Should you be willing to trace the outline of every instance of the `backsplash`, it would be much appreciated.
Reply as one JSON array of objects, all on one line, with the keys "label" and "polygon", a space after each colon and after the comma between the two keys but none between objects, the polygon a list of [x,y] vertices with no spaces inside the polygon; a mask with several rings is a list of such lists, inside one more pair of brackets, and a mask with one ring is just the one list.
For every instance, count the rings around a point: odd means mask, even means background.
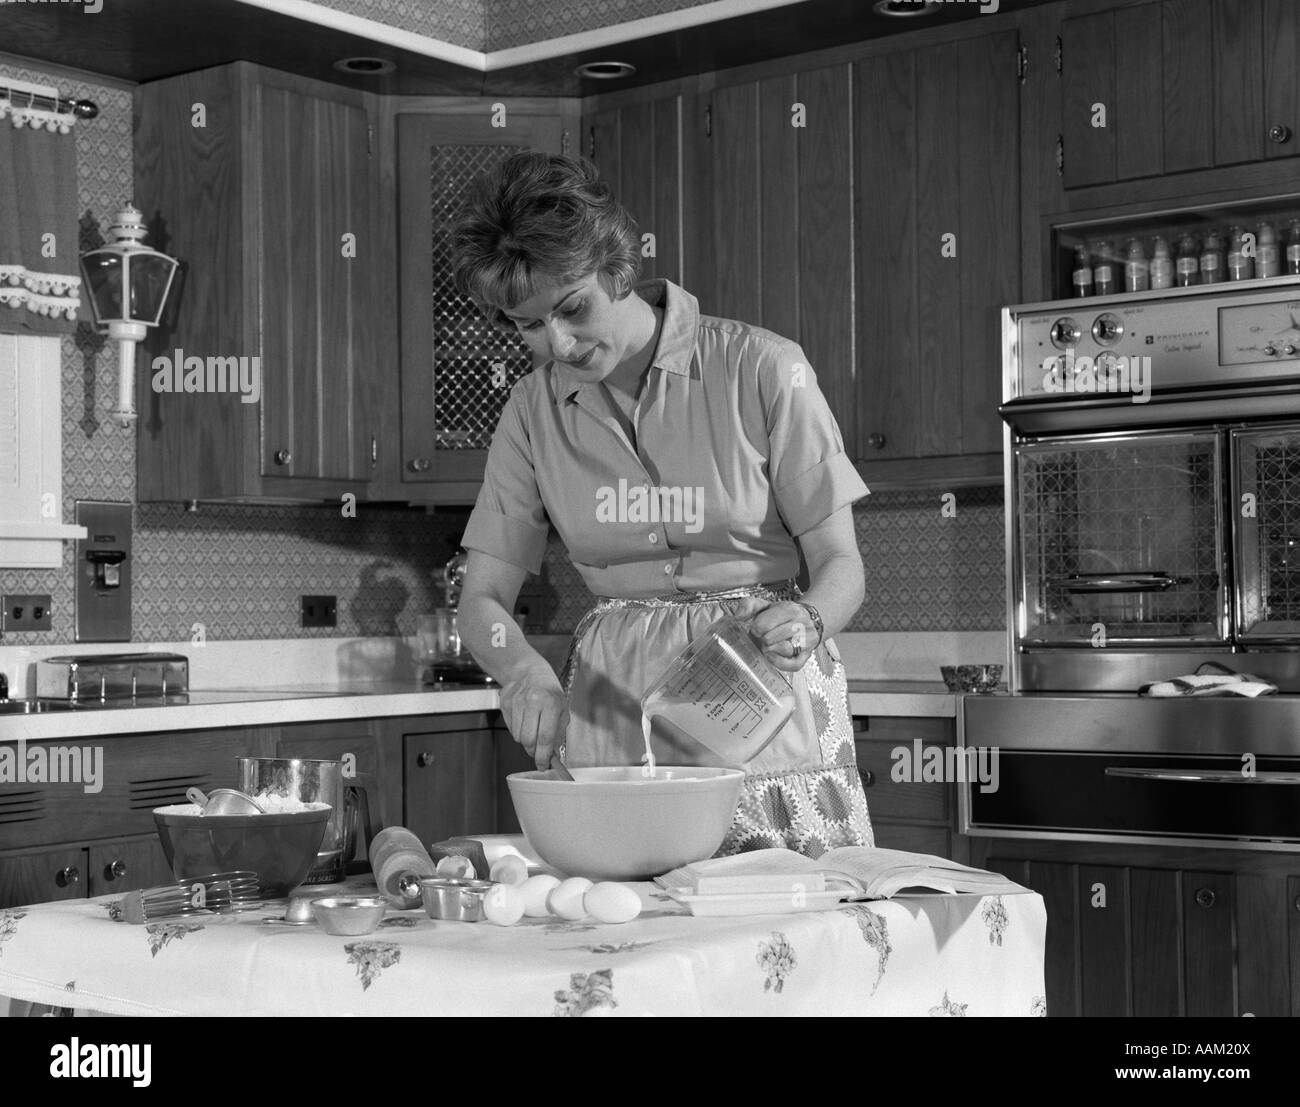
[{"label": "backsplash", "polygon": [[[192,514],[179,505],[146,504],[135,507],[134,642],[189,641],[199,630],[210,640],[412,635],[417,615],[437,605],[432,573],[453,553],[466,518],[464,511],[426,512],[362,506],[355,519],[342,518],[336,508],[202,505]],[[956,515],[944,517],[939,492],[876,494],[854,512],[867,578],[867,601],[848,629],[856,631],[998,630],[1004,625],[1002,498],[998,489],[958,490]],[[111,353],[87,323],[62,343],[63,520],[72,522],[77,498],[132,502],[135,494],[135,439],[108,418],[114,402]],[[0,66],[2,76],[58,86],[65,95],[97,101],[101,115],[76,126],[79,210],[83,225],[105,226],[132,190],[130,93],[122,89],[11,66]],[[54,628],[47,634],[9,634],[4,646],[73,643],[73,545],[67,543],[61,570],[0,570],[0,592],[51,594]],[[555,538],[547,550],[543,575],[524,586],[542,602],[530,622],[553,634],[570,632],[592,599]],[[339,601],[336,628],[305,630],[299,626],[299,595],[335,594]]]}]

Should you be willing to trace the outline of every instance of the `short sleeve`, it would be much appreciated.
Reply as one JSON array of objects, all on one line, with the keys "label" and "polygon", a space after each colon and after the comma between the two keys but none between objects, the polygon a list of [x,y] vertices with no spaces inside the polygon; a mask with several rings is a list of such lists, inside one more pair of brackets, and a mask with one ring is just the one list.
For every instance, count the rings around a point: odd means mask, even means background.
[{"label": "short sleeve", "polygon": [[519,385],[515,386],[502,412],[488,452],[484,481],[462,539],[465,548],[485,553],[536,574],[540,572],[549,533],[549,521],[538,489],[530,442],[521,413]]},{"label": "short sleeve", "polygon": [[791,534],[796,537],[815,527],[840,509],[867,495],[869,491],[844,450],[841,434],[803,349],[793,342],[764,342],[759,357],[758,373],[769,442],[769,473],[778,510]]}]

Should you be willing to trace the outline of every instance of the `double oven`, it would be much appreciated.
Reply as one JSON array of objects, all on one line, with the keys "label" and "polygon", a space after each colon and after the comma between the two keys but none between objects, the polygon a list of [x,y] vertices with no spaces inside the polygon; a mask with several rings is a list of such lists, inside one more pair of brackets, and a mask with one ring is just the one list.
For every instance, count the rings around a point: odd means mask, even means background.
[{"label": "double oven", "polygon": [[[966,746],[999,751],[998,786],[967,785],[962,801],[963,829],[972,835],[1136,841],[1300,850],[1300,279],[1253,281],[1012,307],[1003,311],[1008,667],[1009,694],[964,698],[960,738]],[[1152,696],[1150,687],[1187,693],[1189,675],[1247,678],[1248,687],[1273,686],[1279,691],[1258,696]]]}]

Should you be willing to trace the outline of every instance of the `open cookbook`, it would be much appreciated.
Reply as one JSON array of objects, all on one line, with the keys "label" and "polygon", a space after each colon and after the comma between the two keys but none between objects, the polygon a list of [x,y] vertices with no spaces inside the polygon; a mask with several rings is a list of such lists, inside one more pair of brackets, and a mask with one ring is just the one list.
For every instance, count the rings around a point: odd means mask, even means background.
[{"label": "open cookbook", "polygon": [[837,902],[888,899],[905,892],[990,895],[1013,894],[1027,890],[999,874],[967,866],[936,856],[881,848],[850,846],[836,848],[814,859],[787,849],[765,849],[692,863],[656,878],[654,882],[697,914],[732,914],[823,909]]}]

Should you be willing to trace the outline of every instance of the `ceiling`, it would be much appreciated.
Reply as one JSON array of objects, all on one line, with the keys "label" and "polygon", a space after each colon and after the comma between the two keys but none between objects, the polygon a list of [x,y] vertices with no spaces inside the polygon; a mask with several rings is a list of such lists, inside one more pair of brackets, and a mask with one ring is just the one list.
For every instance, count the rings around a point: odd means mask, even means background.
[{"label": "ceiling", "polygon": [[[564,52],[484,72],[480,64],[464,64],[233,0],[108,0],[91,16],[77,3],[0,3],[0,46],[6,53],[138,83],[240,60],[386,95],[534,95],[583,96],[733,67],[982,16],[977,0],[945,0],[926,18],[884,18],[872,12],[871,0],[807,0],[698,26],[681,27],[691,9],[669,18],[662,33],[605,46],[572,47],[582,36],[495,57]],[[572,72],[581,62],[614,59],[636,65],[636,75],[613,82],[579,77]],[[336,60],[360,54],[394,61],[396,72],[380,76],[355,76],[334,69]],[[1023,9],[1049,0],[1000,0],[999,12]],[[425,40],[434,53],[481,59],[484,55],[440,49],[432,40]]]}]

